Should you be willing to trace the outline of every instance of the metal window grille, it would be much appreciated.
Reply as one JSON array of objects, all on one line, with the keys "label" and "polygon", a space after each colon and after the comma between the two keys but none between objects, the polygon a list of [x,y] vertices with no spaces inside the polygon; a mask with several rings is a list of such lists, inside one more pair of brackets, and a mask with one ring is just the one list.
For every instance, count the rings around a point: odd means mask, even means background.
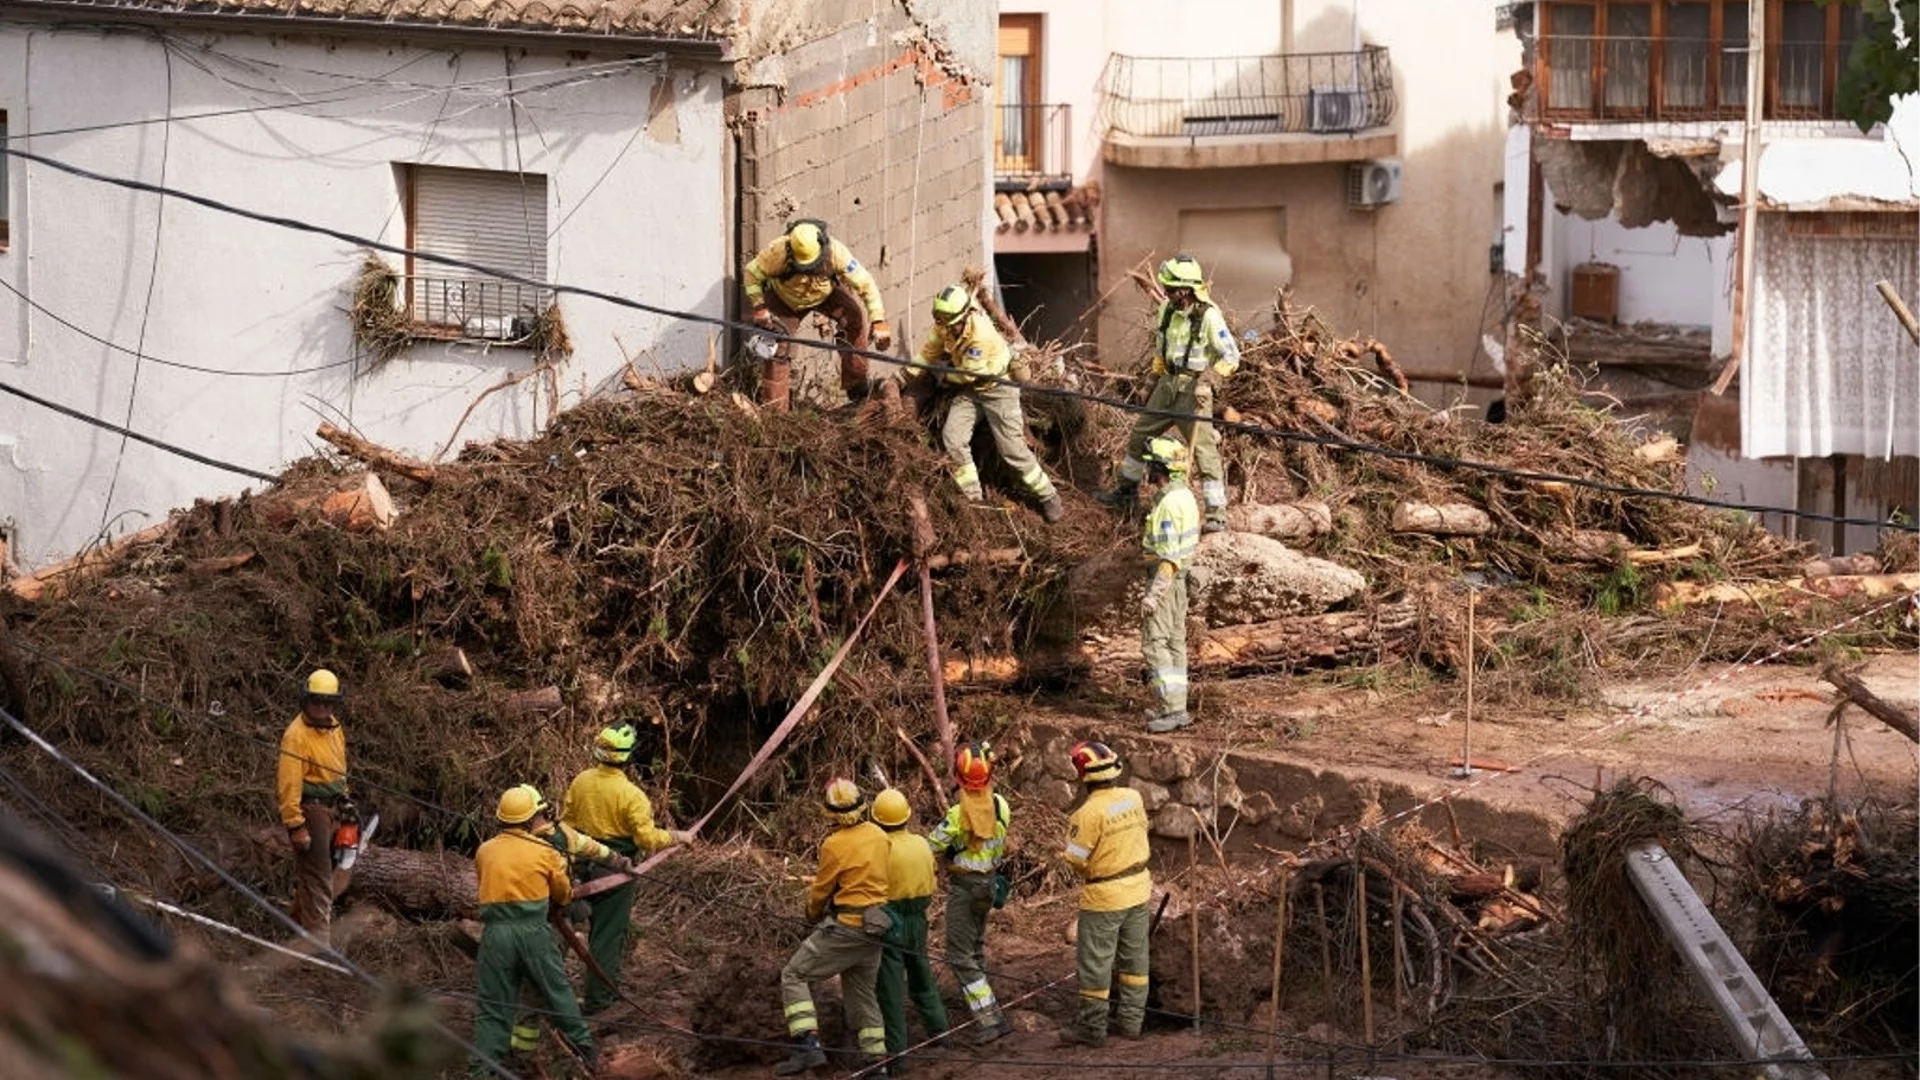
[{"label": "metal window grille", "polygon": [[[547,186],[544,174],[429,166],[410,166],[408,199],[410,246],[423,252],[448,256],[537,281],[547,280]],[[423,335],[501,341],[523,340],[552,300],[551,292],[478,272],[410,258],[404,294],[410,318]]]}]

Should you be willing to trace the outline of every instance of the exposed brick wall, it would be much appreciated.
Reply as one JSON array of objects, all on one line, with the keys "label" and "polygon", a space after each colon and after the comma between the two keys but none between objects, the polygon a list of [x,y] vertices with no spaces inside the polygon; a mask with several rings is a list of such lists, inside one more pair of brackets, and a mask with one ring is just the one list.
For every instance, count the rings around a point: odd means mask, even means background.
[{"label": "exposed brick wall", "polygon": [[[992,88],[956,63],[916,25],[897,1],[883,4],[845,4],[847,23],[814,31],[805,43],[787,46],[777,59],[785,85],[740,90],[735,102],[741,159],[742,262],[774,238],[796,217],[820,217],[875,275],[897,336],[924,332],[924,312],[942,285],[958,279],[964,267],[985,263],[982,226],[988,198],[985,154]],[[825,3],[809,12],[834,22],[836,4]],[[981,5],[983,18],[992,18],[991,5]]]}]

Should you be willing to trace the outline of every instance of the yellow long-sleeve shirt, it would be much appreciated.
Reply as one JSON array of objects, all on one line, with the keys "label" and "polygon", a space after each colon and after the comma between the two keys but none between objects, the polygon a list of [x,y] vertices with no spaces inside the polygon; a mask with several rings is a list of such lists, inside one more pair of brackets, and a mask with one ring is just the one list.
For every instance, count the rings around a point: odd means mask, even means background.
[{"label": "yellow long-sleeve shirt", "polygon": [[904,828],[886,831],[889,847],[887,900],[907,900],[932,896],[935,889],[936,866],[932,849],[925,838]]},{"label": "yellow long-sleeve shirt", "polygon": [[344,730],[337,722],[329,728],[317,728],[308,723],[304,714],[298,714],[288,725],[282,737],[276,769],[276,798],[283,823],[291,830],[306,824],[301,801],[317,796],[338,796],[346,793],[347,760]]},{"label": "yellow long-sleeve shirt", "polygon": [[606,861],[613,853],[611,848],[570,826],[560,823],[533,834],[544,840],[569,857],[595,861]]},{"label": "yellow long-sleeve shirt", "polygon": [[1151,893],[1151,874],[1146,864],[1150,854],[1147,815],[1140,794],[1132,788],[1116,786],[1094,790],[1071,817],[1069,838],[1065,852],[1066,861],[1083,880],[1081,908],[1088,911],[1118,911],[1147,902]]},{"label": "yellow long-sleeve shirt", "polygon": [[765,289],[769,286],[794,312],[804,312],[820,305],[832,291],[836,279],[844,279],[865,307],[871,322],[886,319],[883,301],[872,275],[840,241],[829,239],[829,251],[823,265],[813,272],[790,272],[792,264],[787,237],[783,235],[771,243],[746,265],[743,277],[746,296],[750,304],[763,305]]},{"label": "yellow long-sleeve shirt", "polygon": [[822,842],[816,874],[809,890],[806,915],[810,921],[824,917],[831,903],[841,924],[857,927],[861,925],[860,909],[883,903],[888,899],[891,846],[885,831],[869,821],[837,829]]},{"label": "yellow long-sleeve shirt", "polygon": [[566,859],[547,841],[521,828],[508,828],[482,844],[475,855],[475,867],[478,880],[478,899],[483,919],[543,915],[548,905],[566,905],[572,897]]},{"label": "yellow long-sleeve shirt", "polygon": [[561,817],[564,823],[603,843],[631,844],[637,851],[650,853],[671,846],[673,841],[668,832],[656,826],[648,798],[619,767],[608,765],[595,765],[576,776],[567,790]]},{"label": "yellow long-sleeve shirt", "polygon": [[1012,355],[1010,347],[986,313],[976,308],[970,311],[954,332],[937,325],[932,327],[917,357],[918,362],[907,366],[904,373],[909,379],[933,374],[922,365],[933,364],[960,369],[955,372],[942,373],[937,377],[947,385],[970,386],[978,382],[977,375],[1005,376],[1009,369]]}]

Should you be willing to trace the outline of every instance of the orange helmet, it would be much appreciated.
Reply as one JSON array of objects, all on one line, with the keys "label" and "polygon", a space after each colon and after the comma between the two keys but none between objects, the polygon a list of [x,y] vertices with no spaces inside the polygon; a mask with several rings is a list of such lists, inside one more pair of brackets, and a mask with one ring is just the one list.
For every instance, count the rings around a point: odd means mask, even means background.
[{"label": "orange helmet", "polygon": [[993,757],[990,745],[985,742],[968,744],[956,753],[954,766],[956,775],[962,788],[973,791],[984,790],[991,783]]},{"label": "orange helmet", "polygon": [[1071,751],[1071,758],[1079,778],[1084,782],[1095,782],[1117,778],[1120,772],[1121,764],[1118,755],[1104,743],[1097,741],[1083,741],[1076,744]]}]

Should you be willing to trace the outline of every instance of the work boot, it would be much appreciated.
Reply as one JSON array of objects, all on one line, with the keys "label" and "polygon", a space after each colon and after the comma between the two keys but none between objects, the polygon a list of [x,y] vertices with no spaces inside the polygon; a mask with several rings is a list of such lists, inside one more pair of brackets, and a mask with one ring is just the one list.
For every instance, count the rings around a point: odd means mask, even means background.
[{"label": "work boot", "polygon": [[1145,728],[1149,733],[1158,734],[1168,733],[1189,726],[1191,722],[1190,714],[1183,712],[1161,715],[1150,718]]},{"label": "work boot", "polygon": [[817,1032],[809,1032],[796,1041],[796,1048],[790,1056],[774,1067],[775,1076],[786,1076],[802,1073],[825,1066],[828,1060],[820,1042]]},{"label": "work boot", "polygon": [[984,1046],[1012,1033],[1014,1029],[1010,1021],[1002,1014],[996,1014],[991,1021],[982,1021],[977,1032],[970,1038],[971,1045]]},{"label": "work boot", "polygon": [[1040,503],[1040,512],[1044,522],[1048,524],[1058,523],[1064,516],[1064,508],[1060,497],[1055,492]]},{"label": "work boot", "polygon": [[863,1058],[859,1074],[866,1080],[885,1080],[904,1075],[904,1059],[869,1056]]},{"label": "work boot", "polygon": [[1094,493],[1092,497],[1105,507],[1126,508],[1137,504],[1139,486],[1137,481],[1130,481],[1123,478],[1117,482],[1113,488]]},{"label": "work boot", "polygon": [[1106,1040],[1105,1032],[1096,1035],[1083,1030],[1076,1025],[1061,1028],[1058,1034],[1057,1044],[1061,1046],[1085,1046],[1095,1048],[1104,1047]]}]

